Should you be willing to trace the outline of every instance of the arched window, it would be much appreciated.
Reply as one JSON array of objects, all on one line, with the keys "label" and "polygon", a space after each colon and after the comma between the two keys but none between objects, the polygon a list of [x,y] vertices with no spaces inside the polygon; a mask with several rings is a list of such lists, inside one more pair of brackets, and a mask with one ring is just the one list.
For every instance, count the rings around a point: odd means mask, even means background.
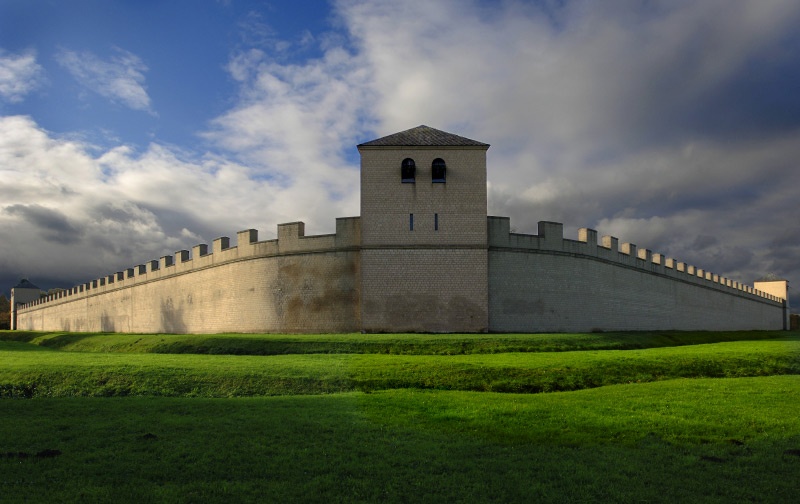
[{"label": "arched window", "polygon": [[444,160],[440,158],[436,158],[432,163],[432,183],[446,183],[446,165]]},{"label": "arched window", "polygon": [[401,168],[401,182],[406,183],[415,183],[415,173],[416,169],[414,160],[410,158],[407,158],[402,161]]}]

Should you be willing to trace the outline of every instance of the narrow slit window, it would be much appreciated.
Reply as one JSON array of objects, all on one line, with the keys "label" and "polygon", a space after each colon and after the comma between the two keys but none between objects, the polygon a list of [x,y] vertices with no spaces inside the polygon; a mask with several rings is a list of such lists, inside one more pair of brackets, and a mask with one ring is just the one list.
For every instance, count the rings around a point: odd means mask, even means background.
[{"label": "narrow slit window", "polygon": [[401,183],[415,183],[415,173],[416,169],[414,160],[410,158],[407,158],[402,161],[401,166]]},{"label": "narrow slit window", "polygon": [[439,230],[439,224],[438,213],[435,213],[434,216],[434,230],[437,231]]},{"label": "narrow slit window", "polygon": [[440,158],[436,158],[432,163],[432,183],[446,183],[446,165],[444,160]]},{"label": "narrow slit window", "polygon": [[415,214],[411,213],[409,215],[409,225],[410,231],[413,231],[414,229],[414,215]]}]

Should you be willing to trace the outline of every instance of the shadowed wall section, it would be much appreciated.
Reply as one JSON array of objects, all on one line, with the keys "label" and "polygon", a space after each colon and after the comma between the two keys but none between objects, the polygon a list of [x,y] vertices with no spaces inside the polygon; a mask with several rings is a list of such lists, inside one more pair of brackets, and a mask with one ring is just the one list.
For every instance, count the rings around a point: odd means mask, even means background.
[{"label": "shadowed wall section", "polygon": [[489,217],[489,298],[491,331],[504,332],[586,332],[600,330],[712,330],[785,329],[786,282],[779,282],[783,287],[783,298],[751,287],[637,247],[629,243],[618,244],[617,237],[603,236],[603,245],[598,244],[596,230],[581,229],[578,240],[564,239],[562,223],[540,222],[537,235],[510,233],[510,219],[503,217]]}]

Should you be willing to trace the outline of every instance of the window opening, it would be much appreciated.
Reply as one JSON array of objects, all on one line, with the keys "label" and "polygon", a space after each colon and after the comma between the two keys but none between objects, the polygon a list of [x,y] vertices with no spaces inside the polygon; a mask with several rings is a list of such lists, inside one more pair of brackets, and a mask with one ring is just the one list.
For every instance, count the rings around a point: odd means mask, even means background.
[{"label": "window opening", "polygon": [[415,173],[416,169],[414,160],[410,158],[407,158],[402,161],[401,166],[401,183],[415,183]]},{"label": "window opening", "polygon": [[432,183],[446,183],[446,165],[444,160],[440,158],[436,158],[432,163]]},{"label": "window opening", "polygon": [[414,229],[414,215],[415,214],[411,213],[409,215],[409,223],[410,231],[413,231]]},{"label": "window opening", "polygon": [[434,216],[434,230],[437,231],[438,231],[439,227],[438,213],[435,213]]}]

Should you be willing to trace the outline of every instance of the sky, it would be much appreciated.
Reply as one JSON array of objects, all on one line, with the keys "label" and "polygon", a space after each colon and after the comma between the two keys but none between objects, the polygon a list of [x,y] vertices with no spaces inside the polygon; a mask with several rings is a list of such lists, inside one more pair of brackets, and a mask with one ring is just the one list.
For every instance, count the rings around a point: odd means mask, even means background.
[{"label": "sky", "polygon": [[584,226],[746,284],[770,274],[790,281],[793,312],[800,308],[800,2],[793,0],[331,0],[0,0],[0,293],[6,294],[23,277],[43,288],[66,288],[248,228],[259,229],[259,240],[275,238],[277,223],[304,220],[307,234],[333,233],[336,218],[359,215],[359,164],[357,144],[423,124],[490,144],[488,155],[489,215],[509,216],[514,231],[535,234],[538,220],[563,222],[567,239]]}]

